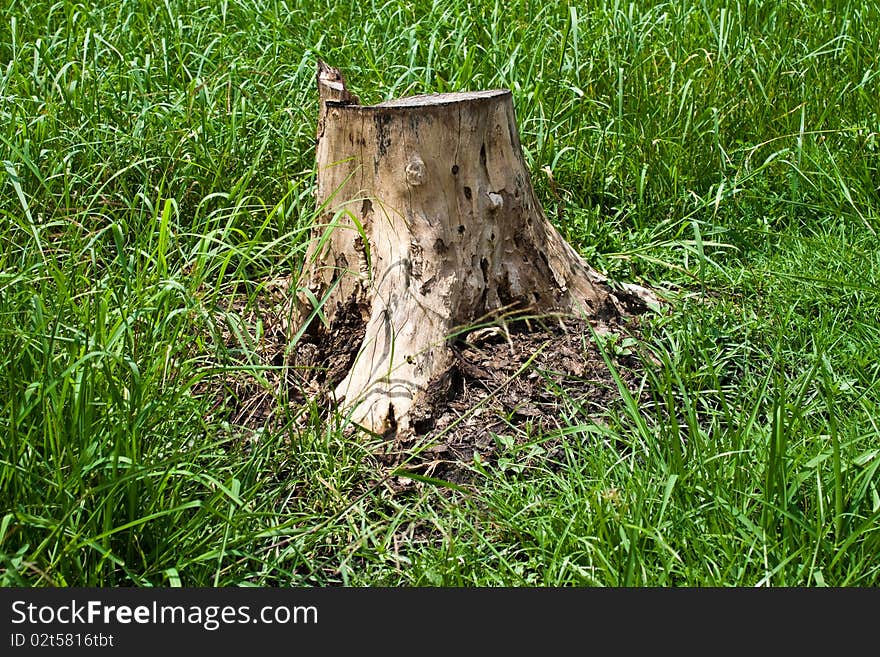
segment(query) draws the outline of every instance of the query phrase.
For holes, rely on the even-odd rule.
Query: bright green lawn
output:
[[[0,585],[554,585],[873,586],[880,583],[880,196],[880,10],[875,2],[730,1],[647,3],[443,2],[107,1],[4,0],[0,18]],[[663,364],[649,367],[643,383],[649,403],[628,401],[598,424],[560,392],[561,433],[500,436],[509,468],[475,466],[475,485],[465,494],[428,484],[401,496],[376,483],[368,438],[344,438],[341,422],[289,424],[246,445],[198,389],[202,382],[249,367],[257,326],[231,350],[208,338],[234,290],[257,294],[256,280],[297,272],[312,216],[316,58],[341,66],[364,103],[412,93],[501,87],[512,88],[528,163],[547,213],[579,251],[614,278],[675,289],[674,311],[650,323],[647,338]],[[546,459],[523,458],[562,435],[564,468]]]

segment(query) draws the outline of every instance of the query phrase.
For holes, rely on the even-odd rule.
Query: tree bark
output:
[[[503,313],[575,313],[600,324],[643,305],[651,293],[637,286],[614,286],[585,262],[548,221],[535,194],[522,153],[511,93],[505,89],[414,96],[363,107],[347,89],[339,71],[319,62],[318,87],[321,100],[316,148],[318,221],[305,259],[298,300],[301,318],[311,317],[310,329],[326,336],[346,330],[357,344],[349,368],[335,386],[336,400],[365,428],[385,435],[408,426],[410,411],[450,365],[452,356],[447,342],[469,323]]]

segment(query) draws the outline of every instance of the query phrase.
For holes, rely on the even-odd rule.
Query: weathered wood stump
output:
[[[317,140],[317,201],[321,219],[316,225],[300,281],[299,307],[301,318],[312,317],[310,330],[331,334],[348,330],[360,343],[347,372],[335,388],[336,400],[365,428],[384,435],[407,426],[410,411],[450,365],[451,353],[447,341],[465,326],[496,313],[575,313],[600,323],[642,303],[651,293],[637,286],[610,286],[606,278],[589,266],[548,221],[533,190],[522,153],[511,93],[506,89],[414,96],[363,107],[348,89],[338,71],[319,62],[318,85],[321,101]],[[321,323],[314,319],[317,306],[323,314]]]

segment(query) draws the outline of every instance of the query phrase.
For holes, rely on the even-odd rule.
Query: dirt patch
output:
[[[575,416],[580,423],[601,416],[621,401],[620,384],[635,395],[641,361],[631,351],[639,335],[638,316],[612,325],[600,338],[619,378],[615,379],[594,339],[590,325],[582,320],[555,317],[503,322],[462,333],[450,346],[454,357],[451,366],[429,386],[429,400],[412,414],[412,431],[385,441],[376,456],[390,471],[396,468],[458,484],[469,483],[475,459],[491,465],[501,450],[540,436],[551,436],[541,444],[547,454],[561,441],[551,435],[567,423],[566,416]],[[324,414],[333,412],[332,390],[350,368],[364,334],[359,308],[343,308],[336,315],[336,331],[312,330],[292,346],[291,280],[282,277],[259,282],[249,293],[234,294],[227,308],[215,318],[215,340],[219,341],[226,358],[241,364],[205,381],[198,392],[214,397],[213,407],[245,438],[257,439],[259,432],[307,422],[310,414],[303,409],[309,405]],[[391,486],[402,489],[410,485],[405,477],[393,477]]]
[[[229,295],[226,306],[214,308],[207,325],[200,336],[209,349],[207,356],[213,369],[194,388],[193,393],[210,400],[208,423],[220,419],[234,432],[248,438],[259,432],[277,425],[279,392],[294,383],[283,364],[289,359],[289,337],[291,329],[289,276],[262,280],[252,288],[241,285]]]
[[[433,391],[429,403],[413,414],[414,434],[399,438],[384,458],[389,465],[403,464],[406,469],[457,484],[467,483],[471,478],[471,465],[477,459],[486,464],[494,463],[500,451],[513,449],[519,443],[541,439],[541,454],[552,454],[559,444],[558,431],[567,424],[566,416],[576,416],[580,422],[599,417],[621,401],[620,389],[595,342],[589,324],[582,320],[557,318],[546,322],[519,321],[500,327],[473,331],[451,346],[455,358],[449,370],[429,387]],[[636,392],[639,362],[628,349],[638,330],[637,321],[618,327],[622,332],[601,336],[621,382],[632,394]]]

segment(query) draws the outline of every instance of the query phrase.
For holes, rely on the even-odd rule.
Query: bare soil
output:
[[[429,385],[430,400],[412,413],[412,431],[385,436],[375,457],[391,471],[396,469],[463,485],[471,481],[475,458],[489,465],[498,457],[499,448],[545,435],[544,454],[554,450],[553,432],[571,421],[586,422],[600,418],[621,401],[620,388],[596,344],[589,323],[575,318],[548,317],[500,321],[464,332],[450,344],[454,357],[451,367]],[[341,328],[323,339],[307,332],[295,345],[290,342],[296,327],[291,325],[291,279],[283,277],[260,282],[253,292],[232,295],[228,308],[216,317],[217,336],[230,360],[248,352],[241,341],[249,342],[252,372],[245,368],[232,368],[203,383],[198,392],[212,396],[214,412],[222,415],[244,439],[257,439],[262,431],[306,424],[316,408],[323,415],[336,410],[330,393],[350,368],[363,338],[363,327],[354,308],[339,314],[336,321]],[[632,353],[627,338],[639,338],[639,317],[634,315],[611,325],[602,341],[623,385],[636,395],[642,360]],[[403,489],[410,485],[405,476],[390,477],[390,486]]]

